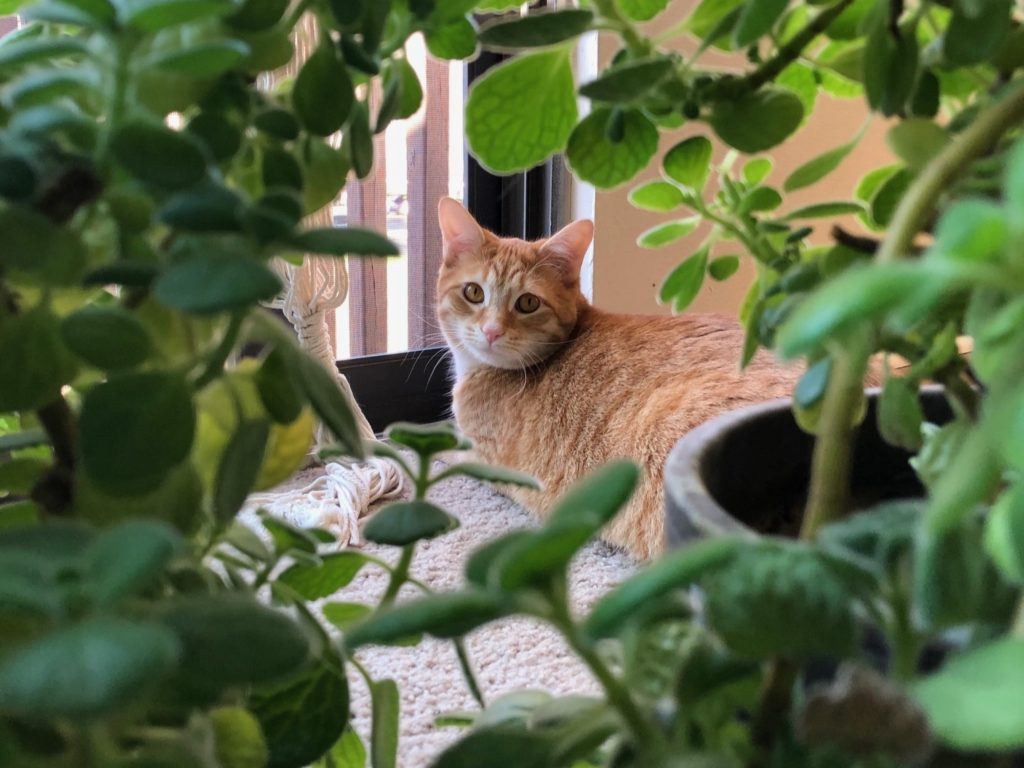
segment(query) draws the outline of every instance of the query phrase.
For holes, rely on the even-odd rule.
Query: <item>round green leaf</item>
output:
[[[663,181],[652,181],[634,188],[629,195],[629,201],[633,206],[643,210],[658,212],[664,212],[669,211],[684,204],[685,198],[682,192],[675,186]]]
[[[946,62],[955,66],[966,66],[978,64],[989,59],[999,51],[1011,28],[1011,15],[1013,8],[1013,0],[982,0],[978,3],[980,12],[972,16],[968,14],[965,2],[953,3],[953,11],[943,39],[942,52]]]
[[[292,101],[297,115],[311,133],[322,136],[328,136],[342,127],[349,115],[354,99],[353,86],[346,67],[329,39],[325,38],[303,66],[296,79],[292,91]]]
[[[668,222],[648,229],[638,237],[637,244],[646,248],[658,248],[671,243],[689,234],[697,227],[701,220],[700,216],[694,216],[689,218]]]
[[[109,617],[91,619],[81,623],[68,625],[44,635],[26,647],[8,655],[0,666],[0,698],[7,712],[29,717],[60,717],[83,718],[107,715],[139,698],[174,665],[179,650],[173,634],[160,626]]]
[[[122,23],[141,31],[150,33],[171,27],[211,18],[228,15],[238,8],[232,0],[123,0],[119,3],[118,14]]]
[[[179,534],[168,524],[153,520],[135,520],[123,523],[103,532],[93,540],[83,554],[83,569],[90,594],[99,606],[109,606],[125,596],[137,593],[151,585],[183,543]]]
[[[497,173],[506,173],[530,168],[564,147],[577,121],[577,109],[570,55],[568,49],[560,48],[520,56],[491,69],[473,84],[466,104],[466,133],[469,147],[484,166]]]
[[[756,212],[773,210],[782,204],[782,198],[778,191],[770,187],[757,187],[744,196],[737,211],[741,215],[745,215]]]
[[[1011,237],[1006,214],[1001,206],[987,200],[967,198],[956,202],[945,211],[935,228],[935,242],[931,253],[948,258],[981,263],[998,261],[1002,256]]]
[[[477,49],[477,30],[468,18],[459,18],[451,22],[438,26],[429,26],[425,33],[426,41],[429,52],[435,57],[444,60],[460,60],[472,58]]]
[[[321,612],[326,620],[343,631],[347,631],[351,626],[364,619],[372,613],[370,606],[358,603],[340,602],[332,602],[321,605]]]
[[[60,395],[62,386],[72,380],[77,371],[76,362],[62,341],[58,318],[43,305],[27,312],[0,320],[0,360],[4,360],[4,369],[0,379],[0,412],[20,410],[27,411],[38,408],[52,401]]]
[[[711,142],[705,136],[695,136],[683,140],[671,148],[663,160],[663,169],[666,175],[674,181],[695,191],[701,191],[709,174],[712,154]]]
[[[3,248],[0,248],[0,267],[6,271],[27,273],[37,275],[52,286],[69,286],[77,282],[85,266],[87,255],[84,245],[77,235],[69,230],[55,225],[44,216],[30,209],[12,205],[0,210],[0,229],[4,234]]]
[[[195,137],[201,142],[214,160],[222,162],[231,158],[237,153],[241,145],[242,133],[230,120],[221,113],[210,111],[202,111],[191,120],[186,127],[186,132]]]
[[[179,229],[196,232],[237,231],[239,227],[239,214],[243,204],[241,198],[234,192],[226,187],[212,183],[171,196],[157,214],[157,218],[166,225]]]
[[[225,522],[232,520],[240,509],[255,485],[263,462],[270,429],[270,422],[261,418],[241,421],[232,434],[225,448],[218,467],[212,494],[212,506],[215,517],[220,521]]]
[[[303,191],[303,206],[306,213],[315,212],[334,200],[345,184],[350,168],[347,152],[333,148],[325,141],[318,139],[312,139],[303,145],[298,155],[302,168],[305,185]]]
[[[288,0],[245,0],[238,11],[225,20],[228,26],[237,29],[252,32],[265,30],[273,26],[280,20],[288,6]]]
[[[658,130],[651,121],[639,110],[630,110],[624,113],[623,133],[620,140],[616,142],[609,139],[606,129],[611,112],[608,108],[600,108],[595,110],[576,126],[569,138],[566,155],[569,166],[578,177],[600,188],[611,188],[631,179],[647,165],[658,149]]]
[[[261,401],[271,417],[279,424],[290,424],[300,415],[303,403],[292,378],[292,373],[288,366],[286,356],[276,347],[264,360],[256,374],[256,382]]]
[[[478,35],[479,42],[488,47],[503,50],[512,50],[553,45],[575,37],[588,30],[593,19],[593,13],[586,9],[568,9],[559,11],[541,12],[533,12],[525,16],[506,21],[500,20],[483,28]]]
[[[993,561],[1007,579],[1016,584],[1024,583],[1024,488],[1018,483],[1002,494],[990,510],[985,527],[985,547]]]
[[[139,373],[115,377],[94,387],[85,394],[80,419],[80,451],[85,470],[98,488],[116,495],[140,495],[158,487],[169,470],[186,459],[192,444],[195,427],[195,412],[190,391],[182,377],[169,373]]]
[[[186,50],[172,51],[147,59],[146,65],[153,68],[191,76],[209,76],[218,75],[234,68],[250,54],[250,48],[238,40],[222,40],[197,44]]]
[[[781,16],[789,0],[746,0],[741,13],[732,34],[733,45],[737,48],[745,48],[753,43],[769,32]]]
[[[196,184],[206,176],[206,160],[200,143],[187,132],[177,132],[157,123],[135,120],[124,124],[114,134],[112,141],[113,152],[117,159],[131,174],[144,181],[161,187],[179,188]]]
[[[300,627],[286,615],[262,605],[252,597],[239,594],[220,594],[185,597],[166,603],[159,617],[161,622],[177,636],[182,651],[179,672],[187,682],[204,689],[218,690],[226,686],[274,681],[297,671],[308,661],[310,650],[309,642]]]
[[[325,228],[309,230],[297,234],[290,240],[290,244],[300,251],[311,253],[338,256],[398,256],[399,252],[397,246],[385,237],[375,231],[353,227]]]
[[[744,164],[742,172],[744,180],[750,184],[760,184],[771,172],[773,168],[773,162],[770,157],[761,157],[750,160]]]
[[[271,299],[281,291],[281,283],[277,276],[260,261],[236,255],[209,253],[193,256],[170,267],[161,274],[154,285],[154,295],[165,305],[183,311],[198,314],[209,314],[249,306],[259,301]]]
[[[1024,641],[1016,637],[1007,637],[973,649],[952,659],[937,673],[913,685],[910,690],[911,695],[926,712],[931,730],[945,743],[964,751],[1006,751],[1020,749],[1024,744],[1024,709],[1019,704],[1019,692],[1024,684]]]
[[[347,148],[352,169],[359,179],[366,178],[372,169],[374,152],[373,141],[373,135],[370,129],[368,108],[366,102],[357,100],[354,104],[348,120],[348,127],[344,134],[343,148]]]
[[[653,18],[667,7],[669,0],[617,0],[616,4],[628,17],[637,21],[646,21]]]
[[[887,442],[914,452],[920,449],[922,444],[922,433],[923,413],[915,388],[913,392],[905,380],[890,376],[886,381],[879,399],[878,416],[879,432]]]
[[[715,102],[711,112],[710,122],[718,136],[729,145],[743,152],[756,153],[773,147],[782,142],[798,128],[803,118],[804,108],[799,98],[790,91],[772,87],[767,87],[733,100]]]
[[[321,758],[343,734],[349,724],[349,689],[342,661],[332,658],[330,663],[321,663],[298,678],[274,688],[258,690],[251,696],[249,709],[256,715],[270,752],[267,768],[295,768],[312,764]]]
[[[709,263],[708,268],[708,273],[715,281],[724,281],[736,273],[740,265],[740,258],[736,255],[727,255],[716,258]]]
[[[289,586],[307,600],[314,600],[329,596],[348,585],[368,560],[364,555],[355,551],[344,551],[325,556],[320,564],[298,563],[285,570],[276,580]]]
[[[364,622],[352,628],[345,638],[346,649],[353,650],[369,644],[388,644],[422,633],[445,639],[458,637],[482,625],[507,615],[510,611],[502,599],[489,593],[464,591],[456,593],[432,595],[378,611]]]
[[[900,113],[911,94],[917,78],[919,50],[916,35],[913,29],[904,30],[897,39],[890,31],[887,14],[878,16],[869,35],[863,58],[863,76],[866,94],[870,107],[888,117]]]
[[[891,127],[886,135],[887,143],[894,153],[912,170],[918,170],[931,161],[951,140],[946,131],[928,118],[908,118]]]
[[[558,764],[553,757],[556,745],[551,738],[545,734],[527,730],[518,724],[475,728],[455,744],[447,748],[433,764],[431,768],[467,768],[494,764],[496,755],[514,755],[516,768],[543,768]]]
[[[365,537],[374,543],[396,546],[403,546],[420,540],[433,538],[454,529],[458,525],[458,521],[435,505],[425,501],[414,500],[391,504],[378,511],[370,518],[363,531]]]
[[[579,94],[588,98],[611,103],[631,102],[641,98],[659,82],[672,69],[672,61],[668,57],[655,58],[630,61],[608,70],[596,79],[581,86]]]
[[[61,322],[61,336],[67,347],[79,357],[91,365],[104,370],[112,370],[134,367],[147,359],[152,350],[151,340],[145,326],[134,314],[116,305],[92,305],[72,313]]]
[[[439,452],[467,447],[453,424],[449,422],[427,425],[400,422],[391,425],[387,428],[386,435],[388,439],[411,449],[424,458]]]

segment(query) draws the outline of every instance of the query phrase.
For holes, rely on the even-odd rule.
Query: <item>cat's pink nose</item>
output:
[[[497,339],[504,335],[504,329],[496,325],[487,325],[482,327],[482,331],[489,345],[493,345],[496,339]]]

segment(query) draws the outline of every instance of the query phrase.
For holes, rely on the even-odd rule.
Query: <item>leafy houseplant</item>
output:
[[[1024,709],[1020,705],[1021,491],[1021,212],[1024,208],[1024,149],[1014,144],[1024,109],[1019,12],[1006,0],[916,4],[847,0],[824,4],[750,0],[704,0],[682,27],[651,40],[637,24],[664,11],[668,0],[607,0],[474,28],[468,11],[514,4],[416,0],[281,3],[267,0],[48,0],[25,12],[37,21],[0,43],[1,108],[0,383],[0,493],[0,755],[5,765],[362,766],[366,751],[348,724],[348,672],[359,674],[358,648],[431,634],[456,640],[477,626],[517,612],[539,617],[561,630],[604,689],[604,697],[506,697],[469,718],[474,728],[435,762],[440,766],[494,765],[495,755],[513,755],[516,766],[901,765],[999,762],[1024,746]],[[750,354],[761,344],[811,363],[795,398],[805,424],[818,432],[815,471],[801,540],[715,538],[666,555],[576,618],[569,611],[565,570],[573,554],[629,498],[637,473],[629,463],[609,465],[570,493],[542,529],[510,533],[476,552],[466,565],[467,589],[393,605],[420,539],[445,533],[454,521],[425,500],[431,455],[460,444],[455,432],[398,425],[389,435],[420,457],[416,466],[385,445],[361,446],[334,382],[255,307],[280,289],[265,260],[290,253],[388,254],[394,249],[377,234],[350,229],[304,230],[299,219],[334,198],[350,171],[363,176],[372,160],[372,131],[416,108],[418,88],[401,48],[413,31],[423,31],[434,55],[469,57],[477,45],[541,49],[511,59],[480,79],[467,100],[467,134],[474,153],[498,172],[522,168],[564,149],[575,173],[603,187],[624,183],[655,158],[659,131],[700,120],[743,155],[760,154],[796,131],[819,90],[865,96],[871,108],[897,119],[890,137],[902,163],[869,173],[851,200],[782,215],[783,193],[767,184],[771,160],[733,156],[717,169],[720,191],[704,196],[712,155],[704,137],[681,141],[660,160],[666,179],[633,190],[634,203],[654,210],[693,212],[642,236],[642,245],[667,244],[709,220],[710,240],[666,280],[661,297],[682,310],[706,277],[727,279],[737,261],[710,257],[711,240],[731,239],[758,264],[758,278],[743,312]],[[233,520],[246,495],[293,436],[309,430],[308,407],[332,429],[345,455],[389,454],[412,476],[417,498],[381,511],[366,535],[402,549],[396,566],[324,548],[329,535],[264,520],[272,546]],[[910,375],[886,382],[880,410],[884,434],[916,450],[929,498],[842,516],[851,429],[858,417],[864,361],[878,349],[910,359]],[[600,77],[579,89],[596,107],[579,121],[570,42],[591,28],[615,33],[624,47]],[[324,615],[343,629],[339,644],[307,605],[346,584],[361,567],[388,567],[392,581],[379,608],[337,604]],[[307,10],[320,22],[321,42],[287,92],[263,93],[253,82],[289,59],[288,33]],[[369,760],[376,766],[394,765],[398,697],[394,680],[369,681],[374,713]],[[840,232],[838,244],[813,245],[804,222],[817,214],[856,210],[881,239]],[[922,425],[913,390],[925,377],[944,382],[958,417],[940,431]],[[739,75],[702,68],[698,58],[712,46],[746,50],[750,70]],[[783,192],[819,181],[849,152],[845,144],[789,176]],[[225,372],[225,360],[247,338],[266,346],[254,367]],[[472,463],[446,470],[504,482],[530,480]],[[661,47],[673,34],[696,36],[696,53],[684,56]],[[370,120],[366,84],[379,76],[385,97]],[[970,371],[954,350],[963,331],[976,340]],[[235,417],[212,434],[203,415],[226,410]],[[695,584],[705,595],[699,611],[680,590]],[[265,586],[276,609],[254,599]],[[323,139],[341,128],[341,149]]]

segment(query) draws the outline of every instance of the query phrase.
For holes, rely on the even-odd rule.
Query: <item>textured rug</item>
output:
[[[462,680],[452,643],[426,639],[416,647],[373,647],[360,650],[357,656],[374,679],[393,678],[401,691],[401,724],[398,765],[402,768],[425,768],[439,752],[460,736],[460,729],[435,726],[435,717],[449,712],[474,709],[476,705]],[[467,652],[487,702],[516,689],[542,690],[554,694],[595,693],[598,688],[588,672],[554,632],[540,622],[524,619],[507,619],[480,629],[466,637]],[[510,530],[537,525],[532,516],[511,500],[479,482],[465,478],[453,478],[432,489],[429,498],[462,521],[459,528],[437,539],[419,543],[411,574],[438,591],[456,590],[463,582],[463,563],[474,549]],[[637,565],[626,555],[602,543],[594,541],[579,554],[571,566],[570,583],[572,602],[577,611],[585,610],[603,594],[632,574]],[[349,586],[321,602],[343,600],[375,604],[387,585],[387,575],[381,568],[365,567]],[[353,719],[357,730],[368,745],[370,718],[370,698],[361,677],[351,674]],[[398,550],[366,543],[362,550],[393,562],[397,559]],[[290,486],[314,480],[318,470],[306,470]],[[406,586],[399,599],[417,596],[418,590]]]

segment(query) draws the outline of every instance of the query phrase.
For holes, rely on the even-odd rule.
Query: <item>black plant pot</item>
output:
[[[674,547],[698,537],[750,529],[759,532],[794,536],[798,533],[809,481],[814,438],[800,429],[792,415],[789,399],[779,399],[729,412],[696,428],[681,439],[670,453],[664,470],[667,546]],[[854,453],[851,490],[855,508],[866,508],[882,500],[919,497],[923,489],[908,462],[910,454],[885,442],[877,431],[877,390],[870,390],[867,416],[858,431]],[[953,415],[940,387],[923,389],[921,399],[926,421],[938,424],[946,423]]]

